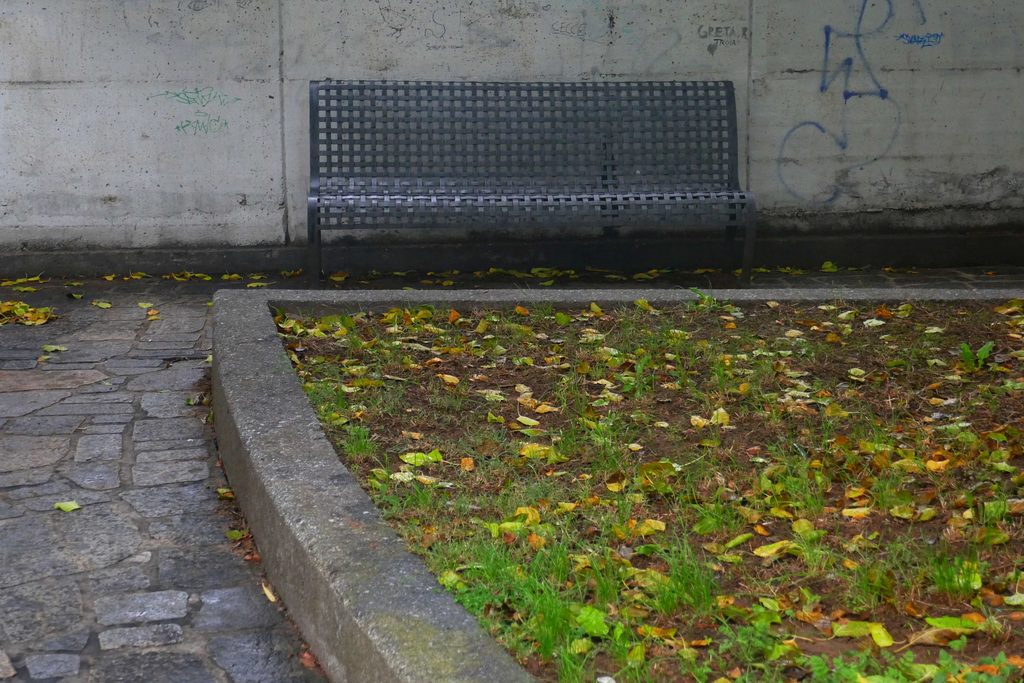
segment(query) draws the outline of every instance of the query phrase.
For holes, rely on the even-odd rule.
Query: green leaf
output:
[[[490,412],[488,412],[487,417],[487,422],[490,423],[505,424],[505,419],[501,416],[497,416]]]
[[[67,501],[65,502],[59,502],[55,503],[54,508],[67,512],[70,512],[76,510],[81,509],[81,505],[78,505],[76,501]]]
[[[906,505],[893,507],[889,511],[890,515],[901,519],[910,520],[915,516],[916,512],[912,506]]]
[[[609,628],[605,620],[608,615],[600,610],[588,605],[584,605],[577,616],[577,622],[584,628],[588,635],[595,637],[603,637],[609,633]]]
[[[556,323],[560,325],[564,325],[568,324],[572,322],[571,316],[565,314],[560,312],[556,312],[555,317]]]
[[[107,309],[111,308],[112,304],[108,302],[104,301],[92,301],[92,305],[102,309]]]
[[[247,535],[247,531],[243,530],[236,530],[232,529],[225,533],[225,535],[228,539],[235,540],[239,540]]]
[[[888,647],[892,645],[894,641],[889,633],[881,623],[873,622],[851,621],[844,624],[836,625],[832,628],[834,637],[850,637],[855,638],[864,637],[870,635],[876,644],[880,647]]]
[[[435,449],[429,453],[415,452],[411,452],[401,456],[400,459],[405,462],[414,466],[421,466],[430,463],[441,462],[442,458],[442,454],[439,450]]]
[[[979,625],[974,622],[961,617],[947,616],[942,617],[926,618],[925,621],[930,625],[938,628],[959,629],[967,629],[971,631],[977,630]]]
[[[753,534],[749,533],[745,533],[737,536],[724,545],[725,549],[731,549],[736,547],[748,541],[753,538]]]
[[[815,530],[815,526],[814,523],[806,519],[798,519],[792,523],[792,531],[797,534],[803,537]]]
[[[69,350],[67,347],[54,345],[45,345],[41,347],[43,351],[48,353],[57,352],[61,352]]]

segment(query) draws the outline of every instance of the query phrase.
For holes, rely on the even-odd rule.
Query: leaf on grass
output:
[[[644,637],[653,638],[661,640],[673,639],[677,631],[677,628],[661,628],[648,625],[638,626],[636,630],[638,634]]]
[[[728,550],[736,547],[752,539],[754,534],[749,533],[745,533],[737,536],[725,544],[724,548]]]
[[[487,422],[490,423],[505,424],[505,418],[501,416],[497,416],[490,412],[488,412],[487,417]]]
[[[906,520],[912,520],[916,514],[916,510],[912,506],[906,505],[896,506],[889,510],[889,514],[894,517]]]
[[[517,421],[521,423],[528,426],[535,426],[541,424],[537,420],[524,416],[518,416]]]
[[[871,514],[872,510],[871,508],[847,508],[842,510],[841,515],[854,519],[863,519]]]
[[[666,527],[664,523],[658,520],[648,519],[639,523],[632,529],[631,534],[635,537],[643,537],[651,535],[657,532],[664,531]]]
[[[937,628],[950,629],[965,629],[970,631],[974,631],[978,629],[978,624],[971,620],[961,617],[949,616],[926,618],[925,620],[929,625]]]
[[[825,417],[840,418],[845,418],[850,416],[850,413],[844,410],[836,403],[830,403],[824,412]]]
[[[607,616],[605,612],[588,605],[584,605],[576,617],[578,623],[591,637],[602,637],[608,634],[610,630],[605,620]]]
[[[728,426],[730,423],[730,414],[723,408],[717,408],[712,414],[710,422],[721,426]]]
[[[833,637],[845,637],[858,638],[870,635],[876,644],[880,647],[890,647],[894,642],[892,637],[881,623],[873,622],[851,621],[844,624],[838,624],[833,626]]]
[[[448,385],[453,386],[459,384],[460,380],[458,377],[451,375],[439,373],[435,375]]]
[[[776,556],[792,548],[796,547],[796,543],[790,540],[784,540],[774,543],[761,546],[753,550],[754,554],[760,557],[767,558]]]
[[[81,509],[81,505],[78,505],[76,501],[66,501],[64,502],[58,502],[54,504],[54,508],[61,510],[65,512],[69,512]]]
[[[442,454],[437,448],[428,453],[418,452],[410,452],[400,456],[401,460],[413,466],[421,466],[425,464],[441,462],[442,458]]]
[[[514,312],[520,315],[529,316],[531,311],[520,305],[515,307]]]

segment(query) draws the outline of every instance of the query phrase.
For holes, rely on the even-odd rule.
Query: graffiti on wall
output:
[[[782,185],[792,197],[811,204],[828,205],[846,195],[857,195],[849,176],[854,172],[875,164],[889,153],[898,137],[903,121],[899,105],[883,82],[869,48],[872,39],[889,36],[893,21],[911,21],[923,26],[928,21],[922,0],[904,0],[899,8],[891,1],[860,0],[853,14],[840,18],[842,23],[824,25],[823,62],[816,86],[823,101],[817,109],[833,116],[828,120],[804,120],[791,127],[782,140],[777,161],[777,174]]]
[[[228,95],[221,91],[212,87],[175,90],[170,90],[148,97],[147,101],[160,99],[194,108],[194,112],[189,117],[179,122],[175,128],[179,132],[195,135],[219,133],[227,131],[229,125],[226,116],[219,110],[240,101],[241,98]]]

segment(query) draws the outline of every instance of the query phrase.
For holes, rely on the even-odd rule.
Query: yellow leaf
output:
[[[535,533],[531,532],[527,537],[527,541],[531,547],[535,550],[539,550],[545,546],[547,542],[543,538],[539,536]]]
[[[273,603],[277,603],[277,598],[274,592],[273,592],[271,584],[266,580],[262,580],[261,585],[262,589],[268,600]]]
[[[102,279],[109,281],[113,281],[116,277],[116,275],[107,275],[102,277],[104,278]]]
[[[728,412],[723,408],[718,408],[713,412],[710,420],[711,424],[715,424],[723,426],[728,426],[730,422],[730,417]]]
[[[256,282],[251,282],[253,283],[249,283],[245,286],[248,288],[257,288],[266,287],[268,283]]]
[[[857,519],[861,519],[871,515],[872,509],[870,508],[847,508],[842,510],[841,514],[846,517]]]
[[[791,548],[796,547],[796,542],[789,540],[785,540],[774,543],[761,546],[757,548],[753,551],[755,555],[765,558],[773,557],[782,553]]]
[[[596,303],[592,302],[590,305],[591,312],[598,315],[602,315],[603,311]]]
[[[702,428],[710,424],[710,421],[706,419],[699,416],[693,415],[690,420],[692,426],[698,428]]]
[[[945,471],[950,463],[950,460],[942,460],[940,461],[930,460],[925,463],[926,468],[930,471],[938,473]]]
[[[677,632],[676,628],[667,629],[646,625],[638,626],[636,630],[640,636],[654,638],[663,640],[673,638]]]
[[[458,312],[451,308],[448,320],[449,324],[453,324],[462,317]]]
[[[730,322],[723,326],[723,329],[729,330],[736,329],[736,325],[734,322]]]
[[[826,342],[831,343],[840,343],[842,340],[841,336],[835,333],[829,333],[826,337]]]
[[[468,472],[472,472],[475,468],[475,464],[473,458],[461,458],[461,467],[462,471]]]
[[[438,373],[436,376],[443,380],[447,384],[453,386],[459,384],[460,381],[459,378],[451,375]]]
[[[528,443],[523,446],[520,451],[519,454],[527,458],[535,459],[544,458],[548,458],[552,451],[553,447],[535,443]]]
[[[522,306],[516,306],[515,313],[521,315],[526,316],[530,315],[530,311]]]
[[[148,302],[141,302],[137,305],[141,308],[146,309],[150,308],[154,305],[153,304]]]
[[[838,404],[834,403],[830,403],[827,407],[824,413],[826,417],[842,418],[849,417],[850,413],[840,408]]]
[[[517,417],[517,421],[525,425],[530,426],[535,426],[541,424],[537,420],[524,416]]]
[[[555,412],[559,412],[559,408],[546,403],[544,403],[539,405],[534,409],[536,413],[543,414]]]
[[[530,507],[519,507],[514,511],[514,516],[522,515],[526,515],[526,525],[532,525],[539,524],[541,520],[540,513],[536,508]]]
[[[221,280],[230,281],[239,280],[243,277],[239,274],[225,274],[221,276]]]

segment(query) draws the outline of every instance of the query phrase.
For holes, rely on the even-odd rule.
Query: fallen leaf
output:
[[[65,512],[69,512],[81,509],[81,505],[78,505],[76,501],[67,501],[65,502],[59,502],[55,503],[54,508],[61,510]]]
[[[261,586],[263,591],[267,598],[271,603],[277,603],[277,598],[274,592],[273,592],[271,584],[265,579],[261,581]]]

